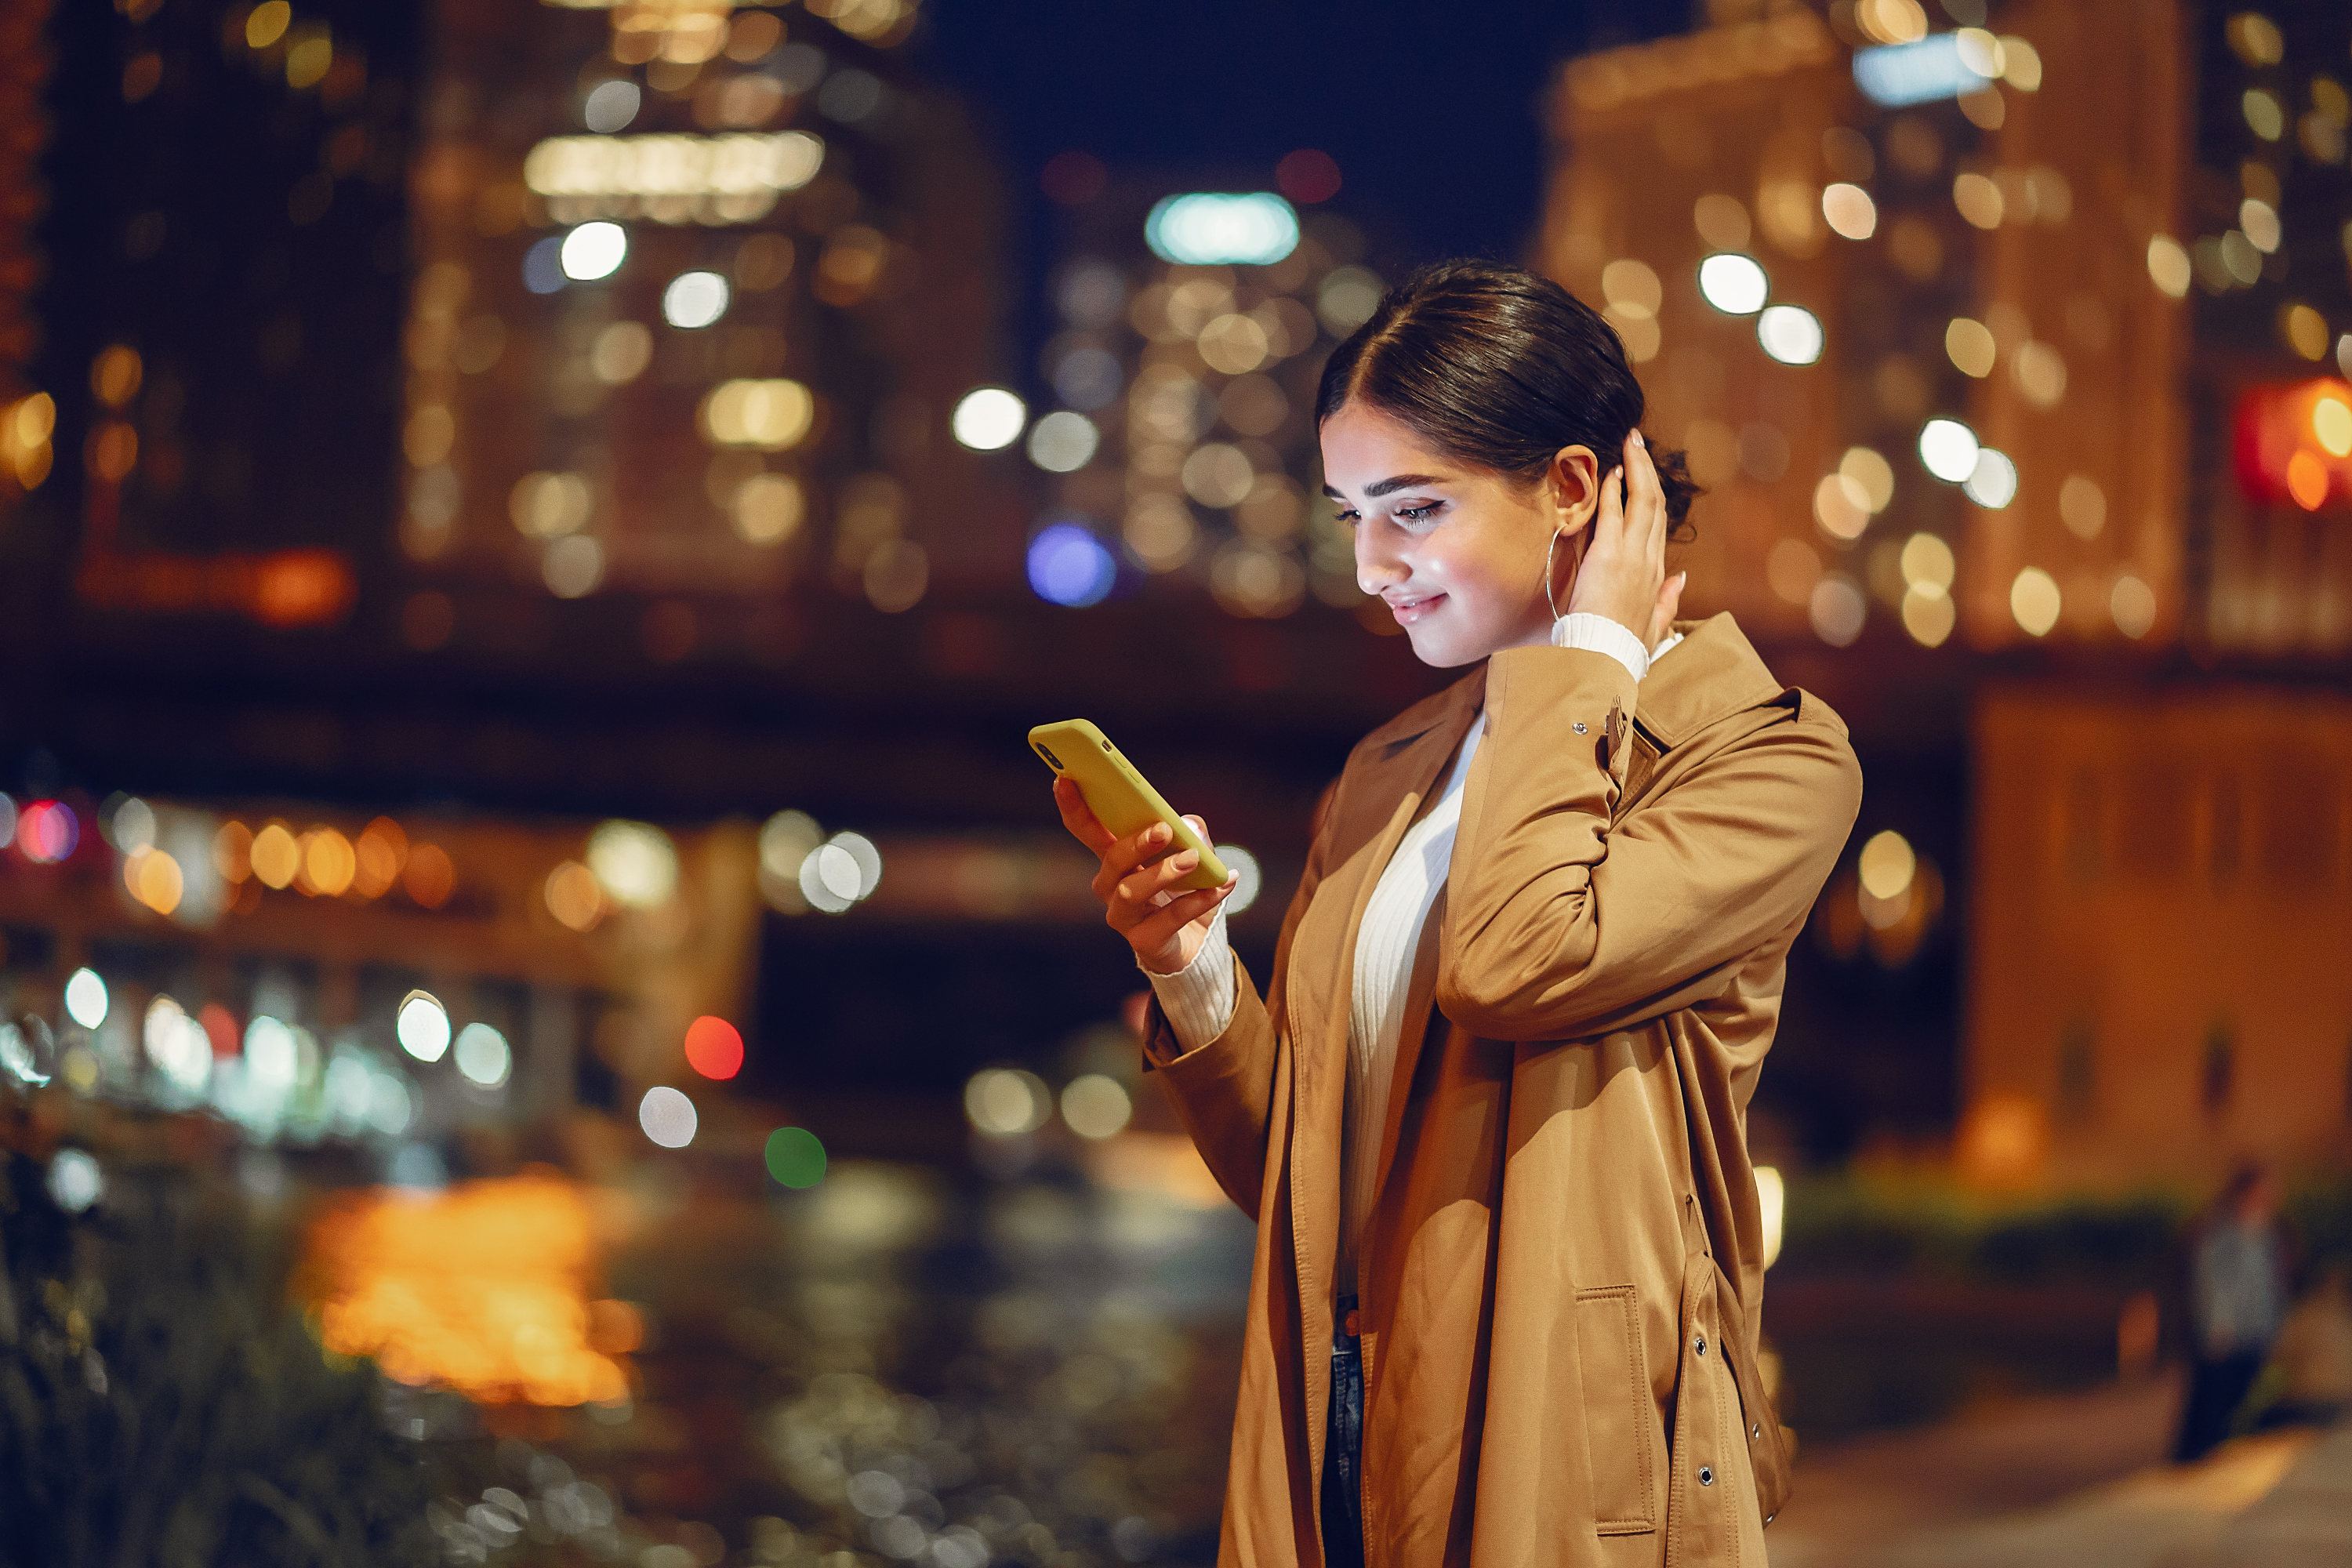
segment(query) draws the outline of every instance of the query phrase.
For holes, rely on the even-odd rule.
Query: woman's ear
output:
[[[1551,523],[1558,532],[1574,534],[1590,523],[1598,511],[1601,495],[1601,471],[1597,457],[1588,446],[1575,445],[1563,447],[1556,453],[1546,472],[1545,486]]]

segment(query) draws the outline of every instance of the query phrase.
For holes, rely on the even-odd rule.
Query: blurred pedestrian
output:
[[[1786,956],[1853,826],[1862,780],[1842,721],[1815,697],[1777,681],[1728,615],[1683,622],[1664,549],[1696,493],[1677,453],[1652,454],[1638,429],[1644,399],[1613,330],[1553,282],[1502,266],[1450,262],[1402,282],[1327,363],[1317,407],[1328,493],[1352,531],[1359,584],[1381,598],[1423,662],[1472,673],[1370,734],[1327,798],[1263,999],[1225,940],[1219,890],[1173,891],[1198,863],[1160,826],[1114,839],[1066,781],[1055,786],[1065,822],[1102,860],[1095,889],[1156,991],[1145,1048],[1222,1187],[1260,1223],[1219,1562],[1251,1568],[1644,1562],[1763,1563],[1762,1528],[1787,1492],[1787,1449],[1758,1367],[1764,1232],[1743,1120],[1779,1016]]]
[[[2352,1410],[2352,1265],[2338,1260],[2322,1270],[2312,1289],[2291,1308],[2273,1346],[2265,1385],[2274,1384],[2271,1399],[2260,1415],[2261,1427],[2298,1425],[2329,1426]]]
[[[2288,1298],[2287,1252],[2277,1222],[2277,1189],[2267,1169],[2251,1163],[2238,1169],[2221,1195],[2191,1231],[2189,1252],[2189,1304],[2192,1355],[2188,1393],[2175,1450],[2178,1463],[2197,1460],[2226,1440],[2281,1328]]]

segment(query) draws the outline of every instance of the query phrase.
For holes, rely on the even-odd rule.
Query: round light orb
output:
[[[1221,907],[1228,917],[1238,916],[1252,906],[1263,889],[1263,872],[1260,863],[1251,852],[1237,845],[1219,845],[1214,847],[1216,856],[1236,878],[1234,889]]]
[[[452,1038],[452,1029],[446,1009],[436,997],[423,990],[413,990],[404,998],[395,1014],[395,1036],[404,1050],[413,1057],[425,1062],[436,1061],[447,1051]]]
[[[1874,835],[1865,844],[1859,858],[1858,871],[1863,887],[1874,900],[1890,900],[1901,896],[1911,886],[1916,868],[1916,854],[1905,837],[1890,828]]]
[[[2014,500],[2020,485],[2015,463],[2005,454],[1995,448],[1982,447],[1969,476],[1962,483],[1964,493],[1979,506],[1990,510],[2005,509]]]
[[[961,445],[976,451],[1002,450],[1018,438],[1026,421],[1026,407],[1020,397],[1003,387],[985,386],[968,392],[954,408],[950,422],[951,434]]]
[[[507,1082],[512,1065],[512,1052],[504,1036],[495,1028],[479,1021],[470,1023],[458,1032],[455,1044],[455,1062],[461,1075],[481,1088],[496,1088]]]
[[[1089,1073],[1073,1079],[1062,1091],[1060,1103],[1064,1122],[1081,1136],[1094,1141],[1109,1137],[1125,1129],[1132,1115],[1132,1103],[1126,1089],[1116,1079],[1101,1073]]]
[[[85,1029],[95,1030],[103,1023],[110,1010],[109,991],[102,979],[91,969],[85,967],[75,970],[64,988],[64,1004],[68,1017]]]
[[[1083,468],[1094,458],[1101,440],[1097,426],[1082,414],[1064,409],[1045,416],[1031,430],[1027,447],[1030,459],[1039,468],[1053,473],[1069,473]]]
[[[611,276],[625,261],[628,247],[626,232],[619,224],[601,220],[579,225],[562,238],[559,259],[563,275],[572,281],[593,281]]]
[[[1800,306],[1782,304],[1766,307],[1758,317],[1758,339],[1767,355],[1784,364],[1801,366],[1819,362],[1826,341],[1821,321],[1811,310]]]
[[[1049,602],[1070,607],[1084,607],[1102,602],[1116,582],[1117,563],[1107,546],[1088,529],[1073,521],[1049,524],[1032,540],[1026,556],[1027,575],[1034,592]]]
[[[2058,623],[2063,606],[2063,595],[2054,576],[2040,567],[2028,566],[2021,570],[2013,581],[2009,597],[2012,615],[2020,627],[2034,637],[2045,637]]]
[[[677,889],[678,859],[674,843],[665,832],[652,825],[615,819],[601,825],[590,837],[585,861],[606,894],[615,903],[632,909],[655,909],[667,903]]]
[[[691,1144],[698,1127],[698,1115],[693,1101],[680,1090],[666,1086],[656,1086],[647,1090],[640,1101],[639,1119],[641,1129],[651,1142],[667,1149],[680,1149]]]
[[[1761,310],[1769,294],[1769,280],[1765,269],[1754,258],[1739,252],[1723,252],[1706,257],[1698,266],[1698,281],[1702,297],[1715,309],[1730,315],[1749,315]]]
[[[1922,463],[1935,478],[1956,484],[1964,482],[1974,474],[1981,448],[1976,434],[1965,424],[1949,418],[1935,418],[1925,423],[1918,439],[1918,451]]]
[[[678,275],[665,289],[662,307],[665,319],[672,327],[689,330],[709,326],[722,317],[730,305],[730,292],[727,279],[716,271],[696,270]]]
[[[965,1104],[968,1120],[978,1131],[993,1136],[1017,1136],[1039,1129],[1053,1112],[1054,1098],[1045,1083],[1034,1074],[1020,1068],[988,1068],[977,1073],[966,1083]]]
[[[642,100],[641,90],[635,81],[624,78],[604,80],[588,93],[583,104],[583,122],[590,132],[607,134],[622,131],[636,117]]]
[[[70,1147],[59,1150],[51,1159],[46,1183],[50,1196],[58,1207],[71,1213],[82,1213],[98,1201],[103,1193],[103,1173],[96,1159],[85,1150]]]

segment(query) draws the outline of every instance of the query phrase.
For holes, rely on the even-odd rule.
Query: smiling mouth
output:
[[[1409,601],[1388,601],[1394,618],[1400,626],[1411,626],[1433,611],[1435,606],[1443,603],[1447,595],[1438,594]]]

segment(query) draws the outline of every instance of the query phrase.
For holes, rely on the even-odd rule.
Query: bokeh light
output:
[[[1754,258],[1739,252],[1725,252],[1708,256],[1699,263],[1698,279],[1702,297],[1715,309],[1729,315],[1752,315],[1762,309],[1769,296],[1769,279],[1764,268]]]
[[[1815,363],[1821,357],[1826,342],[1820,318],[1801,306],[1783,304],[1766,307],[1758,316],[1758,342],[1769,356],[1781,363],[1799,366]]]
[[[1282,260],[1298,246],[1300,232],[1295,210],[1280,195],[1263,192],[1242,194],[1196,193],[1166,197],[1154,205],[1145,222],[1145,237],[1153,253],[1165,261],[1199,266],[1238,265],[1268,266]]]
[[[1132,1115],[1132,1104],[1127,1090],[1117,1079],[1099,1072],[1078,1076],[1064,1088],[1059,1101],[1064,1122],[1082,1137],[1097,1140],[1113,1136],[1127,1126]]]
[[[2019,486],[2018,471],[2012,459],[1996,448],[1982,447],[1969,476],[1962,483],[1963,492],[1975,503],[1989,510],[2005,509],[2015,499]]]
[[[436,1062],[447,1051],[453,1037],[448,1014],[437,997],[423,990],[411,990],[404,998],[395,1012],[395,1037],[404,1050],[420,1061]]]
[[[806,1189],[817,1185],[825,1175],[828,1161],[824,1146],[814,1132],[800,1127],[783,1127],[772,1131],[763,1146],[763,1161],[771,1177],[782,1186],[793,1189]]]
[[[45,1184],[49,1195],[60,1209],[77,1214],[86,1211],[102,1197],[104,1187],[103,1171],[94,1156],[80,1148],[68,1147],[60,1149],[51,1157]]]
[[[512,1067],[512,1052],[503,1033],[481,1021],[468,1023],[455,1037],[454,1061],[460,1073],[472,1083],[481,1088],[497,1088],[506,1083]]]
[[[1026,555],[1027,576],[1034,592],[1049,602],[1071,607],[1083,607],[1102,602],[1116,583],[1117,561],[1092,530],[1076,522],[1056,522],[1043,528],[1031,542]]]
[[[73,854],[79,842],[79,823],[71,808],[58,800],[37,800],[26,805],[18,818],[16,843],[26,858],[36,864],[49,865],[62,862]]]
[[[745,1058],[745,1046],[740,1032],[729,1021],[710,1015],[696,1017],[685,1032],[684,1053],[688,1065],[701,1076],[717,1080],[732,1079],[740,1070]]]
[[[975,451],[999,451],[1017,439],[1026,421],[1026,406],[1015,394],[1003,387],[983,386],[969,392],[958,402],[950,419],[950,432],[959,443]]]
[[[675,845],[666,832],[649,824],[617,819],[602,824],[589,837],[585,861],[607,897],[625,909],[653,909],[667,903],[677,891],[678,860]]]
[[[628,250],[627,232],[617,223],[596,221],[580,225],[562,237],[559,258],[563,275],[573,281],[594,281],[609,277],[622,266]]]
[[[1055,1099],[1042,1079],[1023,1068],[996,1068],[977,1072],[968,1080],[963,1101],[968,1120],[976,1130],[990,1136],[1019,1136],[1042,1127],[1052,1113]]]
[[[84,1029],[96,1030],[104,1021],[110,1010],[110,992],[101,977],[89,967],[75,970],[68,980],[63,992],[63,1002],[67,1016]]]
[[[642,100],[641,90],[634,80],[624,78],[605,79],[586,94],[583,110],[583,123],[592,132],[607,134],[623,131],[636,117]]]
[[[690,330],[709,326],[724,316],[730,300],[730,287],[725,278],[715,271],[695,270],[680,274],[665,288],[662,303],[664,318],[673,327]]]
[[[1237,845],[1219,845],[1214,847],[1218,858],[1236,879],[1234,889],[1221,907],[1228,917],[1237,917],[1253,906],[1263,889],[1264,874],[1257,858],[1246,849]]]
[[[640,1101],[637,1114],[641,1129],[649,1141],[666,1149],[682,1149],[692,1143],[698,1127],[698,1114],[693,1101],[680,1090],[667,1086],[656,1086],[646,1090]]]
[[[1054,473],[1068,473],[1083,468],[1094,458],[1100,443],[1100,434],[1094,423],[1082,414],[1065,410],[1045,415],[1031,430],[1027,447],[1030,459],[1039,468]]]
[[[1957,485],[1967,480],[1974,474],[1981,448],[1975,433],[1961,422],[1946,417],[1928,420],[1922,428],[1917,446],[1922,463],[1934,477]]]
[[[2016,574],[2010,590],[2009,600],[2013,617],[2020,627],[2034,637],[2045,637],[2056,625],[2063,604],[2061,590],[2053,575],[2038,566],[2026,566]]]

